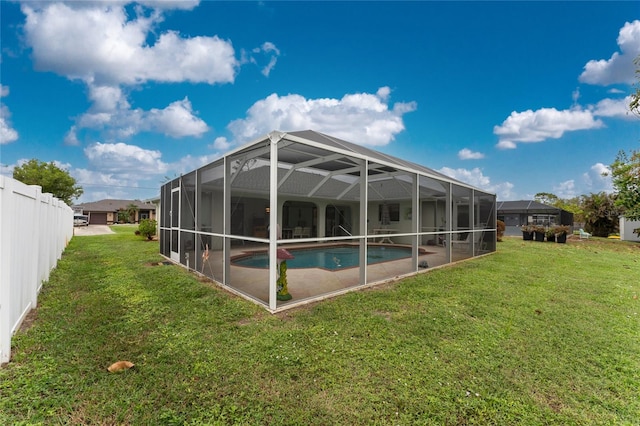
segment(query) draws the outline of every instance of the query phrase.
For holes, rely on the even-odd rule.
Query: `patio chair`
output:
[[[303,228],[299,226],[296,226],[293,231],[292,236],[292,238],[302,238],[303,234]]]
[[[452,249],[468,250],[470,246],[472,239],[472,234],[473,233],[469,232],[464,240],[451,240],[451,245]]]
[[[586,232],[581,228],[579,230],[579,235],[580,239],[589,239],[591,236],[591,234]]]
[[[302,230],[302,237],[305,238],[310,238],[311,236],[311,228],[309,227],[303,227]]]

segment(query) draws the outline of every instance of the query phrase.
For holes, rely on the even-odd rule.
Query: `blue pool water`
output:
[[[331,247],[324,247],[297,249],[291,249],[287,250],[296,258],[287,260],[287,268],[323,268],[331,270],[343,269],[358,266],[359,264],[359,248],[356,246],[333,246]],[[392,246],[369,246],[367,253],[367,263],[372,264],[411,257],[411,248]],[[232,260],[232,265],[259,268],[268,268],[268,254],[265,252],[260,252]]]

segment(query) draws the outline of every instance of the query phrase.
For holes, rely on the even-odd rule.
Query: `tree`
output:
[[[582,223],[585,222],[585,216],[581,197],[575,197],[568,199],[560,199],[554,206],[569,212],[573,213],[574,217],[574,222],[578,222]]]
[[[618,228],[620,210],[616,205],[616,196],[612,194],[608,194],[604,192],[601,192],[596,194],[592,194],[582,197],[585,220],[585,228],[595,236],[606,237],[610,234],[616,232]]]
[[[636,85],[636,93],[631,95],[631,100],[629,104],[629,107],[632,112],[640,116],[640,84]],[[634,61],[637,67],[638,67],[635,72],[638,79],[640,83],[640,54]]]
[[[136,213],[137,213],[139,209],[138,208],[135,204],[131,203],[126,207],[126,212],[128,216],[130,224],[135,222]]]
[[[574,215],[574,222],[585,222],[584,215],[584,211],[582,205],[582,201],[580,197],[576,197],[568,199],[562,199],[552,193],[542,192],[535,194],[533,199],[544,204],[559,208],[571,213]]]
[[[640,151],[632,151],[630,155],[623,151],[619,151],[615,161],[610,166],[613,186],[617,192],[616,205],[622,208],[622,213],[628,220],[640,220]]]
[[[52,162],[46,163],[36,159],[32,159],[27,162],[15,168],[13,172],[13,178],[28,185],[38,185],[42,187],[43,193],[50,193],[68,205],[71,205],[73,201],[83,194],[83,190],[71,176],[68,171],[61,169]]]
[[[119,209],[117,212],[117,217],[118,223],[124,224],[122,223],[128,223],[130,217],[126,210],[122,209]]]
[[[535,193],[534,200],[547,205],[556,206],[556,205],[559,200],[559,199],[555,194],[543,192],[540,192],[536,194]]]

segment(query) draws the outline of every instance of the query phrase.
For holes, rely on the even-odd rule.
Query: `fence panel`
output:
[[[0,363],[8,362],[11,354],[11,338],[29,312],[37,306],[37,297],[43,283],[48,280],[50,271],[55,267],[73,233],[73,212],[71,208],[50,194],[42,193],[40,186],[30,186],[5,176],[0,176]]]

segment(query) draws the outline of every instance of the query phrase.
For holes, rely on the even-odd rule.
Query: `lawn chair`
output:
[[[466,250],[470,250],[470,246],[472,239],[472,234],[473,233],[469,232],[464,240],[451,240],[452,249]]]
[[[586,232],[581,228],[579,230],[579,235],[580,239],[589,239],[591,236],[591,234]]]

